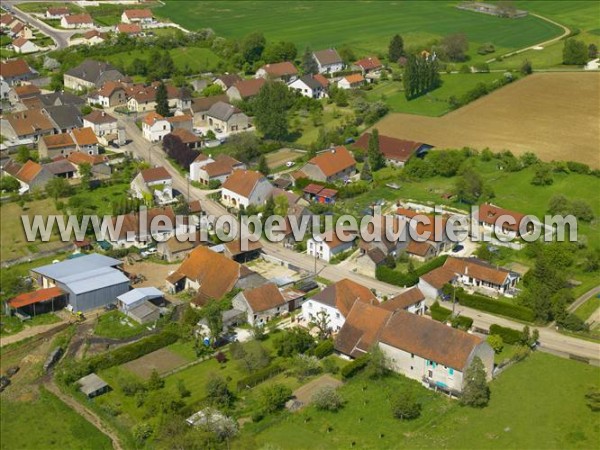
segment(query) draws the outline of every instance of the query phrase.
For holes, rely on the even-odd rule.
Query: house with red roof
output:
[[[23,81],[27,81],[37,76],[37,72],[30,67],[24,59],[14,59],[0,62],[0,80],[6,82],[9,86],[13,86],[19,84]]]
[[[130,185],[133,195],[137,198],[144,199],[150,196],[154,198],[159,206],[173,202],[173,192],[172,188],[173,182],[172,177],[164,167],[160,166],[142,170],[132,181]]]
[[[345,76],[340,79],[337,84],[338,88],[343,89],[355,89],[360,87],[365,84],[366,81],[362,74],[356,73],[349,75]]]
[[[226,154],[221,154],[213,158],[204,154],[200,154],[190,166],[190,179],[201,183],[207,187],[213,182],[224,183],[234,170],[242,169],[246,169],[246,165]]]
[[[260,172],[248,170],[234,170],[222,185],[221,196],[221,202],[225,205],[236,209],[247,208],[251,205],[257,206],[261,206],[269,197],[273,188],[265,176]]]
[[[86,28],[92,28],[94,24],[91,15],[85,13],[80,14],[76,14],[63,16],[61,19],[61,27],[69,29]]]
[[[381,152],[388,163],[398,167],[403,167],[410,158],[414,156],[420,156],[432,148],[433,146],[425,143],[399,139],[379,134],[379,147]],[[366,152],[371,138],[371,133],[364,132],[354,144],[357,147]]]
[[[29,191],[30,192],[35,189],[44,189],[47,183],[53,178],[53,174],[41,165],[39,163],[29,160],[23,165],[10,160],[2,166],[2,171],[6,174],[18,180],[21,186],[18,193],[22,194]]]
[[[363,58],[357,61],[352,65],[352,69],[359,70],[361,71],[363,76],[367,76],[368,74],[380,71],[383,67],[383,65],[379,59],[375,56],[371,56]]]
[[[172,128],[168,120],[161,115],[153,111],[151,111],[146,115],[142,121],[142,132],[145,139],[151,142],[158,142],[162,141],[164,137],[171,132]]]
[[[312,180],[324,182],[333,182],[347,179],[356,173],[356,161],[350,152],[343,146],[338,146],[322,152],[308,161],[306,165],[301,169],[304,174]]]
[[[226,94],[230,101],[234,101],[247,100],[257,95],[262,87],[267,81],[263,78],[257,78],[239,81],[229,88],[227,89]]]
[[[331,230],[325,233],[313,236],[307,240],[307,254],[319,259],[329,262],[336,256],[353,249],[354,241],[357,233],[349,231]]]
[[[120,23],[115,26],[115,32],[125,34],[129,36],[139,36],[142,32],[142,26],[138,23]]]
[[[276,81],[282,81],[288,83],[295,80],[298,76],[298,71],[292,62],[288,61],[270,64],[267,64],[258,69],[255,75],[255,78],[261,78]]]
[[[69,8],[65,6],[66,7],[48,7],[45,14],[45,18],[48,19],[53,19],[58,20],[63,19],[61,18],[70,14],[70,12]]]
[[[140,24],[149,23],[153,22],[153,15],[151,9],[131,9],[123,11],[121,18],[121,22],[127,24],[134,24],[132,23]]]
[[[261,286],[245,290],[237,294],[232,300],[232,304],[233,308],[245,312],[247,319],[247,323],[253,326],[263,326],[272,319],[289,312],[289,307],[286,299],[279,288],[273,283],[267,283]]]

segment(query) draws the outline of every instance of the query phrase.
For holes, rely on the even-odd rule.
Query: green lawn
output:
[[[47,325],[60,322],[60,318],[52,313],[46,313],[35,316],[24,322],[20,320],[15,316],[1,316],[2,327],[0,331],[0,335],[5,336],[17,333],[21,331],[26,327],[33,327],[41,325]]]
[[[32,2],[30,3],[22,3],[18,4],[17,8],[25,12],[34,13],[45,13],[49,7],[68,7],[71,13],[79,13],[84,11],[84,9],[77,5],[71,2]]]
[[[575,310],[575,314],[583,320],[587,320],[600,306],[600,299],[597,295],[590,298]]]
[[[94,330],[94,334],[98,336],[117,339],[129,338],[130,337],[135,336],[146,330],[146,327],[129,318],[119,311],[111,311],[100,316]]]
[[[377,382],[365,381],[362,376],[348,382],[340,391],[348,403],[339,413],[320,412],[311,407],[299,413],[286,415],[278,420],[245,426],[242,440],[237,448],[243,448],[254,439],[258,447],[270,445],[283,449],[311,448],[316,449],[350,448],[353,440],[360,449],[425,448],[495,448],[544,449],[594,448],[600,437],[597,415],[586,408],[584,396],[590,386],[599,385],[600,372],[598,368],[536,352],[527,360],[509,368],[491,384],[492,396],[489,406],[483,409],[466,408],[442,395],[436,394],[401,376],[392,376]],[[422,417],[410,422],[402,422],[393,418],[390,411],[390,401],[399,391],[412,389],[423,405]],[[332,428],[331,433],[326,431],[328,426]]]
[[[367,98],[372,101],[376,101],[383,100],[389,107],[392,112],[408,113],[429,116],[442,116],[450,111],[448,101],[451,96],[459,98],[472,89],[479,83],[491,84],[495,80],[499,79],[503,77],[503,73],[484,73],[462,74],[459,73],[455,74],[441,74],[442,84],[440,87],[429,93],[409,101],[405,97],[401,81],[386,81],[375,85],[373,89],[367,92]]]
[[[324,104],[322,119],[319,123],[315,124],[309,114],[304,114],[296,113],[290,120],[292,133],[297,132],[299,135],[295,142],[301,145],[307,146],[316,141],[319,129],[324,127],[331,130],[342,124],[344,119],[352,115],[352,111],[348,108],[342,108],[334,105]]]
[[[5,398],[0,402],[2,437],[0,444],[1,449],[37,450],[42,449],[49,450],[54,449],[61,450],[65,449],[80,450],[92,449],[97,450],[112,450],[112,444],[109,438],[63,403],[56,397],[42,388],[37,399],[25,401],[13,401]]]
[[[221,59],[211,50],[207,48],[193,47],[180,47],[169,51],[177,68],[183,71],[186,67],[195,72],[203,72],[216,70]],[[152,50],[150,48],[146,51],[137,49],[132,51],[117,53],[106,57],[106,60],[120,67],[128,67],[134,58],[146,59],[150,58]]]
[[[560,28],[532,16],[517,20],[506,20],[490,16],[456,9],[453,2],[441,1],[364,2],[346,1],[250,1],[246,2],[208,1],[188,2],[168,0],[165,6],[157,9],[156,13],[190,29],[213,28],[218,35],[239,38],[256,31],[263,32],[268,40],[285,40],[294,42],[300,50],[310,46],[315,49],[348,44],[358,53],[385,52],[390,38],[395,33],[402,33],[407,46],[424,46],[445,35],[464,31],[471,43],[469,52],[476,61],[488,58],[477,55],[476,50],[483,43],[490,42],[495,45],[498,53],[520,48],[560,35]]]

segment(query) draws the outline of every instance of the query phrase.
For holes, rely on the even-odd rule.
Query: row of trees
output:
[[[441,82],[437,60],[431,56],[417,55],[409,55],[404,70],[403,77],[403,81],[405,96],[409,100],[424,94],[440,86]]]

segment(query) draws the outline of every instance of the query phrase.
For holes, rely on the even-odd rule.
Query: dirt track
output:
[[[507,86],[440,118],[435,118],[405,114],[390,114],[374,126],[382,134],[427,143],[439,148],[460,148],[467,146],[482,150],[487,147],[495,151],[509,150],[518,155],[533,150],[542,160],[571,160],[583,162],[594,168],[600,168],[600,154],[599,150],[600,136],[600,72],[571,73],[537,73]]]

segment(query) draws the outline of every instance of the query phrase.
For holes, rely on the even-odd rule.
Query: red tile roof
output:
[[[278,63],[271,64],[267,64],[261,68],[271,76],[274,77],[279,77],[293,75],[297,75],[298,71],[292,62],[287,61]]]
[[[428,242],[423,242],[411,240],[407,246],[406,252],[413,255],[424,257],[431,251],[432,245]]]
[[[356,73],[358,74],[352,74],[344,77],[346,81],[352,85],[352,84],[361,83],[365,81],[364,77],[360,74]]]
[[[137,34],[141,33],[142,29],[140,25],[136,23],[131,24],[125,23],[120,23],[116,25],[116,30],[118,33],[131,34]]]
[[[110,115],[104,111],[100,110],[94,110],[87,115],[82,118],[89,122],[96,124],[100,124],[117,122],[117,119]]]
[[[25,293],[19,295],[15,297],[8,302],[10,306],[14,308],[18,308],[33,304],[42,302],[47,301],[65,294],[60,288],[56,287],[50,287],[52,288],[41,289],[33,292]]]
[[[356,162],[348,150],[343,146],[339,146],[332,150],[328,150],[316,156],[309,161],[308,164],[313,164],[320,168],[325,176],[330,176],[356,165]]]
[[[374,57],[369,57],[356,61],[355,65],[356,65],[360,67],[364,70],[366,71],[378,69],[382,67],[382,63],[381,62],[377,57],[373,56]]]
[[[264,175],[259,172],[250,170],[234,170],[224,183],[223,182],[222,189],[227,189],[241,196],[248,198],[260,180],[265,179]]]
[[[328,286],[322,291],[313,297],[314,300],[328,305],[337,308],[344,317],[346,317],[357,300],[364,303],[376,304],[378,301],[374,294],[368,288],[349,279],[345,279]]]
[[[329,84],[329,80],[323,75],[319,73],[320,74],[315,74],[313,77],[313,79],[317,81],[323,88],[327,88],[327,87]]]
[[[262,87],[266,82],[266,80],[262,78],[255,79],[243,80],[236,83],[233,87],[237,89],[241,97],[245,99],[257,95]]]
[[[66,147],[70,146],[75,147],[75,143],[72,138],[67,132],[59,134],[43,136],[42,139],[47,148],[50,149]]]
[[[101,155],[90,155],[86,153],[78,152],[73,152],[68,155],[67,159],[72,163],[76,165],[89,164],[93,166],[104,163],[108,161],[108,157]]]
[[[160,181],[168,179],[171,179],[171,175],[168,172],[164,167],[160,166],[161,167],[150,168],[142,170],[140,173],[143,179],[146,183],[151,182]]]
[[[286,305],[286,301],[277,287],[274,283],[268,283],[253,289],[245,290],[242,294],[252,309],[253,313],[265,311]]]
[[[82,24],[93,23],[93,21],[92,17],[88,14],[83,13],[85,14],[77,14],[65,16],[64,18],[68,24]]]
[[[405,162],[423,145],[423,143],[393,138],[383,135],[379,135],[379,146],[380,150],[386,159],[403,162]],[[355,145],[365,151],[368,151],[368,145],[371,135],[370,133],[365,133],[356,141]]]
[[[403,310],[424,300],[426,298],[418,287],[414,287],[392,298],[387,301],[380,304],[381,308],[383,308],[389,311]]]
[[[130,19],[143,19],[152,18],[153,16],[152,11],[149,9],[130,9],[132,10],[128,10],[124,11],[125,15]]]
[[[348,315],[342,328],[335,339],[335,349],[340,352],[353,357],[357,357],[362,355],[369,351],[373,345],[377,343],[379,335],[384,326],[390,319],[392,315],[391,311],[381,308],[377,305],[356,301],[353,305]]]
[[[308,185],[303,189],[303,193],[311,194],[315,195],[322,191],[325,188],[321,185],[312,183]]]
[[[23,37],[20,37],[12,41],[12,45],[15,47],[20,48],[27,43],[31,41],[30,40]],[[35,43],[34,44],[35,46]]]
[[[93,145],[98,144],[98,140],[95,134],[92,129],[93,128],[87,127],[81,128],[76,128],[71,131],[73,138],[78,145]]]
[[[510,273],[508,270],[501,268],[497,268],[481,260],[473,258],[462,258],[448,257],[443,267],[448,270],[454,273],[471,277],[480,280],[492,283],[498,285],[502,285]]]
[[[161,115],[159,114],[154,111],[151,111],[145,116],[143,120],[147,125],[152,126],[157,120],[161,120],[166,119]]]
[[[25,60],[21,59],[16,59],[0,63],[0,74],[5,78],[10,78],[27,74],[32,73],[31,69],[28,65]]]
[[[26,183],[32,182],[42,170],[42,166],[39,164],[29,159],[22,167],[19,171],[17,175],[18,179]]]
[[[483,204],[479,206],[479,221],[490,225],[494,225],[497,219],[501,216],[505,216],[512,217],[517,224],[513,225],[505,222],[502,226],[510,231],[519,232],[519,224],[526,215],[521,213],[509,210],[490,204]]]
[[[435,269],[419,277],[424,281],[438,290],[443,288],[447,284],[451,282],[456,276],[451,270],[443,266]]]

